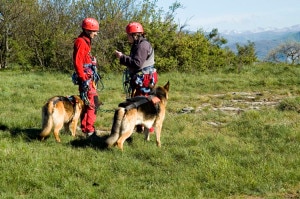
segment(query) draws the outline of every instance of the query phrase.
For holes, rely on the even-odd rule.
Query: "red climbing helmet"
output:
[[[94,31],[99,31],[99,24],[97,20],[93,18],[85,18],[82,23],[82,28],[87,30]]]
[[[133,22],[129,23],[126,27],[126,32],[127,34],[138,33],[144,33],[144,32],[143,28],[141,24],[137,22]]]

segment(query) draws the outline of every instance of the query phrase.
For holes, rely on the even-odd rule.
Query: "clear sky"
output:
[[[284,28],[300,24],[300,0],[178,0],[176,1],[182,3],[182,8],[178,9],[175,16],[176,20],[175,22],[181,25],[187,23],[188,25],[186,29],[194,31],[198,29],[201,29],[205,31],[210,31],[214,28],[218,28],[219,32],[230,31],[236,31],[241,32],[250,30],[253,31],[259,31],[260,29],[277,28]],[[158,0],[157,5],[167,11],[169,6],[173,4],[175,0]]]

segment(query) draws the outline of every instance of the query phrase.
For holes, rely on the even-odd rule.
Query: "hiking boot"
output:
[[[96,133],[97,132],[90,132],[88,133],[84,133],[85,139],[91,141],[98,137]]]
[[[86,136],[86,141],[91,142],[89,143],[94,144],[98,142],[99,141],[99,137],[97,136],[96,132],[90,132],[92,133],[87,133]]]
[[[95,134],[95,132],[87,132],[89,133],[85,133],[85,137],[88,138],[89,138]]]

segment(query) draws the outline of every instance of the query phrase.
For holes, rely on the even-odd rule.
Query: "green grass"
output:
[[[162,147],[157,149],[154,135],[149,143],[144,141],[142,135],[134,133],[132,143],[125,142],[123,153],[116,148],[108,150],[85,144],[78,138],[74,140],[69,133],[61,132],[62,143],[56,143],[53,136],[41,143],[35,136],[41,131],[41,108],[47,99],[55,95],[68,95],[77,94],[77,87],[72,84],[69,74],[41,72],[20,72],[5,70],[0,72],[0,155],[1,159],[0,198],[88,198],[230,198],[299,198],[300,186],[300,146],[299,103],[300,87],[300,68],[276,65],[258,65],[244,68],[240,74],[226,73],[210,73],[188,74],[176,73],[160,74],[159,79],[160,86],[170,80],[170,97],[162,133]],[[100,99],[104,104],[98,112],[96,125],[97,129],[110,130],[114,108],[125,99],[122,87],[121,74],[104,74],[103,82],[106,89],[99,92]],[[250,109],[247,102],[276,102],[275,106],[263,105],[258,109]],[[219,108],[226,107],[239,107],[242,111],[223,111]],[[247,98],[241,93],[236,92],[261,93],[253,98]],[[188,113],[181,113],[186,106],[195,109]],[[234,102],[240,100],[245,100],[240,105]]]

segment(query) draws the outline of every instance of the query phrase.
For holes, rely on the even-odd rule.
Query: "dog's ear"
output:
[[[164,89],[168,91],[169,91],[169,85],[170,85],[169,81],[165,84]]]

